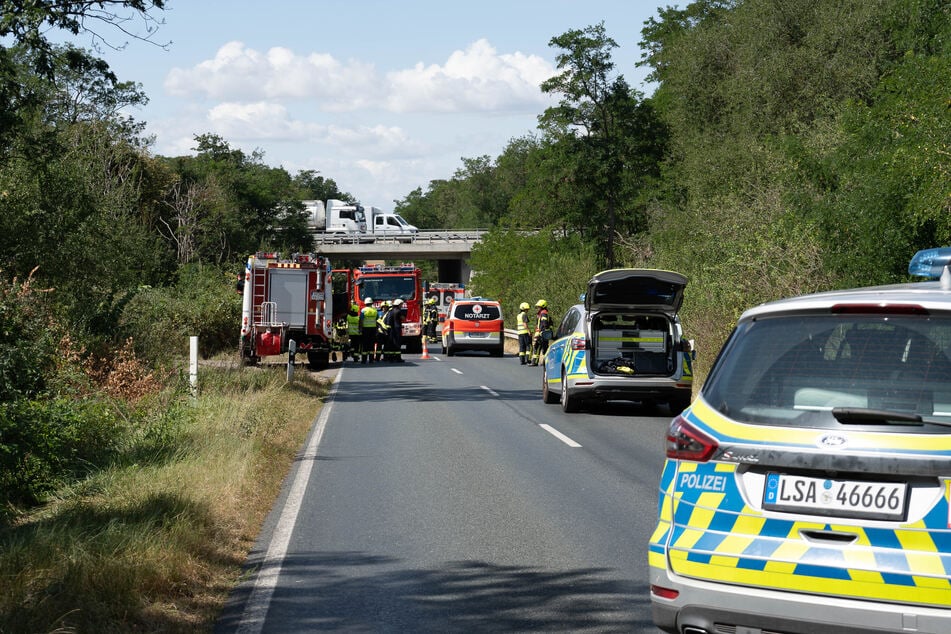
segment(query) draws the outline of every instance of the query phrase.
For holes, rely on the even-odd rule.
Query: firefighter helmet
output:
[[[366,305],[370,305],[373,303],[373,299],[370,297],[365,297],[364,300],[364,304]]]
[[[538,308],[547,308],[547,301],[543,299],[541,299],[536,302],[535,307]]]
[[[427,301],[428,304],[435,304],[437,300],[436,297],[430,297]]]
[[[519,307],[520,310],[528,310],[530,309],[530,305],[526,302],[522,302]]]
[[[392,302],[393,306],[400,306],[403,304],[403,300],[400,298],[398,298]]]

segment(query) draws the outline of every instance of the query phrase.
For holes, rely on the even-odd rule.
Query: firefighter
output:
[[[425,335],[429,343],[435,343],[437,339],[438,311],[437,298],[432,296],[427,299],[424,315]]]
[[[529,365],[531,359],[532,349],[532,338],[529,327],[529,315],[530,305],[526,302],[522,302],[519,306],[520,311],[516,317],[517,323],[517,332],[519,349],[518,356],[521,365]]]
[[[531,361],[531,365],[538,366],[540,361],[544,356],[547,351],[553,333],[552,332],[546,300],[541,299],[536,302],[537,315],[536,326],[533,338]]]
[[[389,349],[389,323],[387,319],[388,315],[392,312],[392,302],[387,300],[382,303],[380,315],[378,319],[376,358],[377,361],[389,360],[390,353]]]
[[[333,326],[333,337],[331,343],[331,361],[336,363],[337,351],[341,351],[341,361],[345,360],[347,356],[347,351],[349,346],[348,337],[348,326],[345,317],[341,317]]]
[[[360,313],[361,342],[362,346],[361,351],[361,363],[366,364],[369,358],[369,363],[373,363],[374,346],[377,336],[377,331],[378,311],[373,305],[373,299],[368,297],[364,299],[365,306]]]
[[[349,312],[346,317],[348,338],[348,348],[344,356],[344,361],[347,356],[352,356],[353,361],[359,361],[362,348],[362,336],[360,322],[360,311],[359,306],[355,303],[351,303]]]
[[[403,312],[404,303],[402,299],[397,298],[384,319],[387,326],[388,339],[386,347],[387,361],[399,363],[404,363],[401,352],[402,346],[402,334]]]

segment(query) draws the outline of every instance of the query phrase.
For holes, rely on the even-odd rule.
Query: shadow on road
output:
[[[522,632],[539,631],[654,632],[646,586],[610,577],[611,569],[593,568],[549,571],[532,567],[501,565],[479,561],[448,562],[435,568],[406,569],[393,559],[356,552],[335,552],[297,556],[283,562],[281,586],[273,593],[265,631],[438,632]],[[240,624],[243,598],[239,592],[217,623],[215,633],[236,632]]]

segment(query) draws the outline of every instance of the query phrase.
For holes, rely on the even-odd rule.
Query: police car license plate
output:
[[[763,500],[763,509],[786,511],[800,511],[813,514],[874,519],[888,519],[897,520],[905,518],[907,494],[907,482],[875,482],[827,479],[771,472],[767,474]]]

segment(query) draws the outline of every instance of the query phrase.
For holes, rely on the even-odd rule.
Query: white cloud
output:
[[[373,65],[354,61],[342,64],[330,55],[315,53],[301,57],[288,48],[274,47],[263,53],[247,47],[242,42],[232,41],[220,47],[213,59],[202,61],[190,69],[174,68],[167,74],[164,85],[167,92],[174,96],[187,97],[202,95],[214,100],[320,99],[323,108],[329,110],[347,110],[362,106],[378,84]]]
[[[548,99],[539,89],[540,83],[554,74],[555,69],[541,57],[519,53],[499,55],[487,40],[481,39],[472,44],[464,51],[455,51],[443,66],[417,64],[414,68],[390,73],[387,78],[389,86],[387,101],[388,109],[398,112],[421,111],[477,111],[538,109],[547,105]]]
[[[350,111],[382,106],[394,112],[434,112],[514,110],[535,110],[548,104],[549,99],[540,92],[539,84],[554,73],[554,68],[542,57],[520,53],[499,54],[486,39],[479,39],[466,49],[453,52],[443,65],[420,63],[409,69],[394,71],[381,78],[372,64],[351,60],[344,64],[327,54],[317,53],[302,56],[285,47],[273,47],[263,54],[235,40],[223,45],[213,59],[202,61],[189,69],[173,68],[165,78],[165,89],[172,95],[186,98],[200,96],[214,100],[235,101],[315,100],[318,108],[325,111]]]

